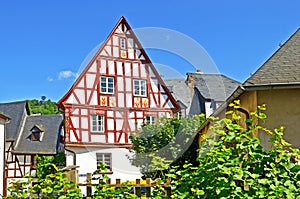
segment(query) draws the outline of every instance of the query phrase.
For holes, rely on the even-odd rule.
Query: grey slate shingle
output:
[[[164,82],[165,83],[167,87],[172,87],[172,91],[171,93],[175,99],[176,100],[178,100],[187,107],[190,105],[191,101],[191,95],[190,90],[186,83],[185,84],[186,79],[182,78],[179,78],[175,79],[165,79]]]
[[[298,29],[279,49],[259,68],[251,77],[246,80],[243,86],[253,86],[266,85],[287,84],[291,84],[300,83],[300,29]]]
[[[203,97],[207,99],[212,99],[216,101],[225,101],[233,92],[237,88],[240,83],[224,75],[220,74],[207,74],[191,73],[186,74],[195,76],[195,86],[200,92]],[[165,79],[164,81],[167,87],[172,87],[172,91],[171,93],[177,101],[179,101],[185,105],[186,107],[190,107],[191,103],[191,92],[186,82],[186,79],[182,78],[176,79]]]

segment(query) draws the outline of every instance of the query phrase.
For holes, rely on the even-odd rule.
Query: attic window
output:
[[[44,131],[42,128],[36,125],[30,130],[31,132],[31,138],[30,136],[31,141],[41,141],[42,135],[42,134]]]
[[[123,37],[121,37],[120,40],[120,47],[122,50],[126,50],[126,39]]]

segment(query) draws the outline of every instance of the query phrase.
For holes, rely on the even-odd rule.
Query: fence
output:
[[[171,195],[171,189],[170,184],[169,182],[165,183],[160,183],[160,179],[157,179],[151,182],[151,181],[150,177],[145,180],[137,179],[134,181],[129,181],[123,183],[122,184],[121,179],[116,179],[115,184],[111,183],[111,179],[106,180],[105,185],[102,185],[104,181],[103,179],[99,179],[97,183],[93,183],[94,180],[92,180],[92,175],[91,173],[87,173],[86,178],[86,183],[78,183],[76,184],[80,187],[86,187],[86,193],[82,193],[88,198],[86,199],[91,198],[92,194],[92,187],[94,186],[113,187],[116,189],[129,186],[133,189],[130,191],[139,197],[143,196],[150,197],[151,197],[153,189],[153,187],[160,186],[164,192],[166,196],[170,197]]]

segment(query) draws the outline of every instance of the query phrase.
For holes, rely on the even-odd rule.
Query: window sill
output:
[[[94,173],[95,175],[106,174],[113,174],[113,171],[108,171],[104,172]]]
[[[89,133],[94,134],[101,134],[105,135],[105,132],[92,131]]]

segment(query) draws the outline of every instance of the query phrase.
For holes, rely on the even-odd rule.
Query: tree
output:
[[[132,164],[140,168],[145,178],[146,177],[153,177],[151,178],[161,177],[170,164],[173,165],[182,165],[185,163],[195,162],[196,158],[197,158],[196,153],[197,146],[193,145],[193,140],[192,136],[196,130],[203,122],[205,118],[204,115],[196,115],[192,117],[179,119],[175,118],[171,119],[163,118],[153,124],[144,124],[137,135],[133,134],[129,137],[133,145],[132,151],[133,155],[130,159]],[[192,145],[194,148],[194,153],[189,150]]]
[[[41,100],[34,99],[32,100],[27,100],[29,107],[31,115],[32,114],[43,114],[41,115],[50,114],[57,114],[61,113],[61,112],[58,107],[56,103],[51,101],[49,98],[47,101],[45,96],[42,96]]]

